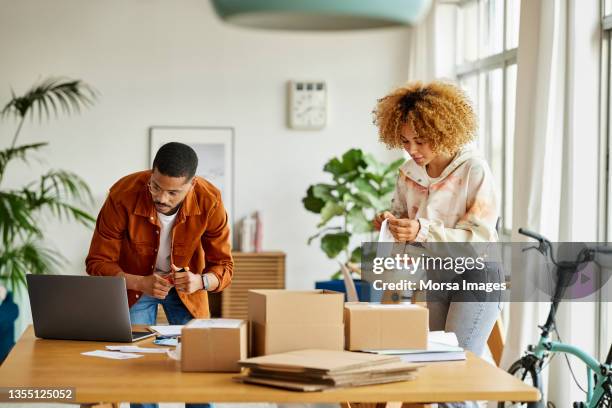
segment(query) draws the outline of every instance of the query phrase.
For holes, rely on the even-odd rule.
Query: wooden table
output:
[[[231,373],[181,373],[178,363],[161,354],[147,354],[142,358],[126,360],[113,360],[84,356],[79,353],[100,349],[111,343],[36,339],[30,325],[0,368],[0,387],[76,387],[76,403],[107,402],[332,402],[358,401],[363,402],[397,401],[410,402],[446,402],[472,400],[494,400],[535,401],[539,399],[539,392],[498,368],[469,353],[466,361],[432,363],[419,370],[417,379],[413,381],[310,393],[302,393],[233,382]],[[144,346],[151,346],[152,338],[135,343]]]

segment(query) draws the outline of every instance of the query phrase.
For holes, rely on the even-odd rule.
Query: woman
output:
[[[473,140],[477,126],[475,114],[467,97],[459,88],[449,83],[435,81],[428,84],[414,82],[398,89],[378,101],[373,120],[379,129],[380,140],[390,148],[403,148],[411,158],[400,168],[391,210],[377,215],[374,222],[378,230],[384,219],[397,242],[449,243],[458,242],[496,242],[498,238],[496,228],[499,213],[498,194],[489,166],[468,144]],[[458,297],[456,292],[427,293],[431,329],[456,332],[460,346],[478,355],[482,354],[488,337],[500,311],[501,301],[477,298],[467,301]],[[462,276],[437,270],[427,270],[427,277],[436,281],[464,279],[501,281],[500,270],[488,264],[483,276],[472,270],[466,271]]]

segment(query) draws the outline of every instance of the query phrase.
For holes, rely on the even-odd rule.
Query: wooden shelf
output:
[[[210,293],[209,297],[211,316],[218,317],[244,319],[248,319],[248,289],[285,289],[285,253],[277,251],[255,253],[233,252],[234,266],[234,272],[231,284],[221,293]]]

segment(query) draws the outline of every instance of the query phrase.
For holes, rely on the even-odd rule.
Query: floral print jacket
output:
[[[391,211],[397,216],[404,218],[418,219],[421,227],[416,239],[417,242],[496,242],[498,238],[496,227],[499,215],[499,197],[490,168],[482,156],[472,147],[463,147],[438,178],[431,178],[423,168],[410,159],[400,167]]]

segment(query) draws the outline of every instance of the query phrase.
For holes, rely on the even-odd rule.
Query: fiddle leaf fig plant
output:
[[[329,174],[331,181],[312,185],[308,187],[306,194],[302,201],[306,210],[321,215],[317,227],[317,232],[308,239],[308,244],[319,238],[321,248],[328,258],[335,259],[342,256],[344,264],[358,264],[361,260],[361,245],[351,246],[351,236],[370,234],[369,240],[373,239],[373,219],[376,214],[389,208],[395,187],[397,171],[405,159],[399,159],[389,164],[378,161],[373,155],[364,153],[361,149],[350,149],[341,156],[330,159],[324,166],[323,171]],[[339,270],[331,278],[336,279],[342,275]]]

